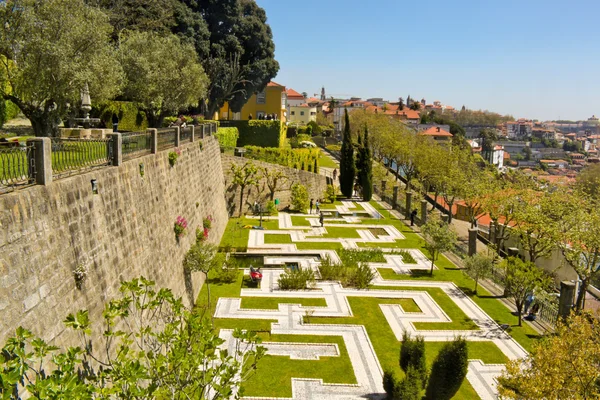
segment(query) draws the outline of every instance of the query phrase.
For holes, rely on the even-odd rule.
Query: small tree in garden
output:
[[[210,324],[198,314],[184,307],[181,298],[176,298],[170,289],[156,289],[153,282],[142,278],[121,283],[120,296],[106,304],[104,314],[103,335],[105,339],[100,346],[92,346],[90,335],[92,326],[88,312],[83,310],[67,316],[65,323],[67,327],[76,331],[82,342],[63,350],[47,343],[22,327],[17,328],[14,337],[8,339],[0,354],[0,393],[5,399],[21,396],[34,398],[81,399],[106,398],[194,398],[211,399],[236,397],[242,383],[248,379],[255,370],[257,362],[265,353],[255,333],[236,329],[232,335],[236,340],[229,352],[218,351],[224,342]]]
[[[400,360],[399,358],[400,367],[406,372],[408,372],[409,368],[413,368],[415,376],[425,385],[427,378],[427,372],[424,337],[418,336],[414,339],[411,338],[410,334],[405,331],[403,334],[403,338],[400,351]]]
[[[477,293],[478,281],[481,279],[485,279],[490,276],[493,268],[494,262],[495,257],[489,255],[477,253],[476,255],[470,256],[466,258],[464,263],[466,272],[474,279],[475,283],[474,291],[476,295]]]
[[[348,198],[352,198],[356,170],[354,156],[354,148],[352,142],[349,117],[346,109],[345,111],[345,122],[342,146],[341,151],[340,169],[339,173],[340,187],[342,194]]]
[[[256,186],[259,182],[258,175],[258,170],[255,165],[251,162],[247,162],[242,166],[238,166],[232,162],[231,167],[231,172],[233,177],[232,184],[240,187],[240,215],[244,214],[243,213],[243,204],[244,194],[246,187]]]
[[[422,231],[426,242],[425,247],[431,254],[431,266],[430,275],[433,275],[433,269],[435,261],[439,258],[439,255],[443,252],[451,250],[455,244],[457,239],[456,233],[451,229],[449,225],[437,218],[432,218],[423,226]]]
[[[207,287],[208,297],[208,308],[210,308],[210,289],[208,275],[210,271],[222,265],[223,260],[221,256],[217,256],[217,251],[218,249],[216,245],[203,241],[197,241],[188,251],[185,256],[183,262],[183,267],[192,272],[202,272],[205,276],[205,283]]]
[[[308,192],[306,186],[298,183],[294,183],[291,188],[291,201],[293,209],[305,214],[308,210],[309,206]]]
[[[362,141],[359,141],[360,145],[358,152],[357,166],[359,181],[362,188],[362,197],[364,201],[371,201],[373,189],[372,182],[372,160],[371,151],[369,146],[368,133],[366,125]]]
[[[528,295],[535,291],[539,293],[544,291],[550,286],[551,282],[549,277],[546,272],[540,269],[534,264],[530,262],[526,262],[516,257],[510,257],[502,261],[501,265],[506,270],[505,286],[506,290],[505,294],[514,300],[517,309],[519,326],[522,326],[522,312]]]
[[[456,393],[459,389],[467,373],[468,367],[468,351],[466,339],[458,337],[451,342],[446,343],[440,351],[432,366],[425,397],[428,400],[450,400]]]
[[[270,200],[273,201],[275,196],[275,194],[288,179],[284,172],[280,170],[274,168],[266,167],[262,167],[261,170],[262,176],[270,192]]]

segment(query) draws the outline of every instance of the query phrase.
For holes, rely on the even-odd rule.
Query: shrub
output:
[[[399,365],[406,373],[411,367],[418,378],[423,386],[427,380],[427,371],[424,340],[422,336],[418,336],[414,339],[411,338],[410,334],[405,331],[403,334],[403,338],[400,351]]]
[[[327,144],[326,149],[332,152],[340,152],[341,150],[341,146],[339,145],[328,145]]]
[[[323,195],[324,199],[330,203],[334,203],[337,199],[336,190],[334,186],[335,185],[327,185],[326,189]]]
[[[270,215],[278,215],[278,211],[274,201],[268,201],[266,205],[266,212]]]
[[[234,127],[230,127],[226,128],[220,126],[217,131],[216,136],[218,140],[221,147],[224,148],[232,148],[236,147],[239,136],[238,128]]]
[[[293,209],[305,214],[308,210],[309,204],[308,193],[305,185],[295,183],[291,188],[291,201]]]
[[[104,122],[105,126],[110,127],[112,126],[112,117],[114,113],[119,117],[119,131],[140,131],[144,130],[149,126],[144,112],[139,110],[135,103],[120,101],[107,101],[99,103],[97,106],[93,106],[90,116],[99,118]]]
[[[175,164],[176,164],[177,160],[181,154],[181,152],[179,149],[175,149],[175,151],[169,152],[168,157],[169,163],[172,168]]]
[[[322,133],[322,129],[320,125],[315,121],[311,121],[306,125],[309,126],[310,126],[312,130],[312,135],[319,135]]]
[[[261,147],[274,147],[278,148],[285,145],[285,141],[287,129],[286,125],[280,121],[248,120],[250,121],[228,121],[231,127],[236,127],[239,133],[238,146],[242,146],[253,145]]]
[[[308,165],[314,165],[320,154],[320,149],[292,149],[268,148],[253,146],[246,146],[246,152],[245,157],[247,158],[259,160],[270,163],[281,165],[298,169],[298,166],[303,164]]]
[[[313,284],[315,279],[313,271],[310,269],[286,269],[283,274],[279,276],[278,282],[280,290],[302,290],[311,288]]]
[[[381,249],[370,249],[366,250],[352,249],[340,249],[339,254],[340,258],[343,264],[347,266],[357,266],[361,262],[386,262]]]
[[[340,255],[342,262],[340,263],[333,263],[331,259],[327,256],[321,260],[319,268],[322,280],[331,280],[340,281],[343,286],[352,286],[361,289],[367,288],[375,276],[367,264],[362,262],[360,263],[345,255],[343,251],[361,253],[361,251],[345,250],[341,250]]]
[[[386,397],[389,399],[394,399],[394,390],[398,384],[399,379],[395,372],[390,370],[385,370],[383,376],[383,385],[384,389],[388,396]]]
[[[415,264],[417,263],[411,253],[405,250],[401,250],[397,251],[394,251],[393,254],[397,254],[402,256],[402,259],[403,263],[410,264]]]
[[[422,383],[417,372],[416,372],[412,366],[407,369],[405,378],[394,387],[393,398],[400,400],[421,400],[421,393]]]
[[[239,265],[238,260],[233,257],[228,257],[230,258],[224,261],[224,257],[223,258],[222,268],[217,269],[216,279],[220,282],[227,283],[231,283],[235,282],[238,276],[239,270]],[[219,257],[220,256],[224,256],[222,253],[218,253]]]
[[[181,236],[185,234],[188,225],[187,221],[184,217],[180,216],[178,216],[174,224],[174,232],[176,236],[176,239],[179,239]]]
[[[375,274],[366,263],[361,263],[355,268],[351,269],[351,273],[349,281],[350,285],[358,289],[364,289],[368,288],[375,276]]]
[[[326,255],[321,261],[319,268],[320,275],[322,280],[341,280],[345,272],[345,267],[341,264],[333,263],[329,255]]]
[[[430,375],[426,391],[426,399],[431,400],[449,400],[456,394],[466,376],[468,367],[468,352],[467,343],[464,338],[458,337],[453,341],[445,344],[440,351],[432,366]]]

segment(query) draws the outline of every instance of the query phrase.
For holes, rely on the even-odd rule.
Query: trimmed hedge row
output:
[[[318,161],[320,154],[320,150],[315,148],[311,149],[290,149],[268,148],[253,146],[246,146],[246,157],[274,164],[277,164],[297,169],[318,173]]]
[[[93,107],[91,114],[94,117],[100,118],[104,123],[106,127],[112,127],[112,115],[115,114],[119,117],[119,131],[142,131],[148,128],[148,122],[144,112],[140,111],[134,103],[122,101],[109,101],[100,103],[96,106]]]
[[[218,140],[221,147],[228,148],[236,147],[237,142],[239,137],[239,133],[238,128],[232,127],[225,128],[219,127],[217,131],[216,136]]]
[[[280,121],[247,120],[240,120],[238,121],[227,121],[227,126],[236,127],[239,132],[238,146],[250,146],[250,145],[262,147],[283,147],[285,144],[287,129],[286,125]]]

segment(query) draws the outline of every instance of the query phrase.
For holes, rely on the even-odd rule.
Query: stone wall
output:
[[[117,295],[121,281],[143,276],[156,281],[158,286],[171,288],[189,304],[198,294],[202,281],[201,273],[185,273],[182,266],[183,257],[195,240],[195,229],[202,226],[202,218],[211,214],[214,220],[209,239],[217,244],[227,225],[227,211],[224,196],[224,185],[219,146],[215,137],[204,138],[202,151],[198,142],[182,145],[182,153],[174,167],[169,166],[167,150],[125,162],[120,167],[102,167],[83,174],[55,181],[47,186],[36,186],[0,196],[0,340],[1,344],[20,324],[57,345],[77,343],[70,330],[65,330],[62,322],[68,313],[89,308],[95,334],[99,334],[103,303]],[[187,234],[177,241],[173,230],[175,220],[180,215],[187,219],[189,226]],[[79,264],[87,268],[87,277],[81,289],[77,289],[73,271]],[[99,194],[92,194],[90,179],[97,179]],[[143,163],[144,177],[140,172]]]
[[[275,198],[279,199],[280,203],[278,207],[281,210],[291,204],[291,185],[298,182],[306,186],[309,194],[309,198],[318,199],[322,199],[327,186],[327,178],[322,175],[255,160],[223,154],[221,162],[225,179],[225,185],[226,191],[225,195],[230,215],[237,215],[239,211],[240,189],[237,185],[232,185],[232,180],[231,167],[232,163],[241,166],[247,162],[251,162],[259,168],[259,175],[262,168],[267,168],[270,170],[282,170],[287,178],[275,194]],[[256,201],[264,204],[269,200],[270,192],[263,177],[257,187],[247,188],[244,195],[244,212],[249,214],[252,205]]]

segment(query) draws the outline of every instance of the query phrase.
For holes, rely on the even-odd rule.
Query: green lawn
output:
[[[278,304],[299,304],[306,307],[326,307],[327,304],[324,298],[288,298],[266,297],[243,297],[241,303],[241,308],[250,309],[278,309]]]
[[[318,164],[320,167],[333,168],[339,169],[339,165],[335,162],[329,157],[321,153],[321,154],[318,160]]]
[[[308,222],[307,217],[302,216],[298,216],[292,215],[291,218],[293,226],[305,226],[309,227],[311,226],[309,220]]]
[[[330,238],[360,238],[360,236],[355,228],[339,227],[325,227],[327,232],[321,236],[317,236],[315,237]]]
[[[258,219],[246,218],[230,218],[220,243],[220,248],[225,248],[230,247],[245,250],[247,247],[250,229],[244,228],[246,226],[258,226],[260,222]],[[278,220],[263,220],[262,226],[266,229],[271,230],[277,230],[279,226]]]
[[[291,244],[292,242],[290,234],[265,234],[264,237],[264,243],[267,244]]]
[[[337,251],[343,248],[340,242],[296,242],[295,244],[298,250],[335,250]]]

